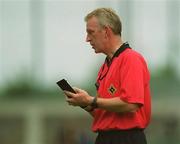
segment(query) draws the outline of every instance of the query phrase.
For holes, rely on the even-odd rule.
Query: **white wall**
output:
[[[95,74],[100,64],[104,59],[104,55],[97,56],[91,48],[88,43],[85,42],[86,34],[84,16],[93,9],[99,7],[111,7],[115,9],[121,17],[123,25],[123,39],[131,44],[132,47],[142,53],[146,59],[152,71],[156,70],[166,65],[167,59],[167,48],[168,46],[167,31],[172,28],[167,27],[167,6],[164,0],[160,0],[156,1],[152,0],[128,0],[130,1],[120,0],[105,1],[99,0],[46,0],[42,1],[42,9],[43,14],[42,23],[40,20],[40,25],[44,34],[37,36],[37,41],[42,42],[43,43],[39,49],[37,48],[38,53],[36,55],[37,63],[39,62],[37,58],[39,53],[39,58],[42,62],[34,68],[32,61],[34,59],[32,46],[36,45],[36,41],[32,45],[32,17],[30,9],[31,4],[29,0],[0,0],[0,85],[10,79],[15,79],[22,69],[29,74],[39,72],[36,77],[40,77],[45,80],[42,82],[48,85],[53,85],[55,81],[63,77],[64,77],[72,81],[72,83],[80,85],[88,80],[90,76]]]
[[[46,64],[45,71],[47,81],[52,82],[52,83],[58,79],[65,77],[73,81],[79,83],[86,81],[87,79],[92,73],[98,61],[98,57],[94,54],[94,50],[92,50],[88,43],[85,42],[86,36],[86,31],[84,19],[85,15],[96,6],[96,2],[87,1],[89,2],[81,1],[60,1],[62,2],[57,1],[45,2],[45,66]]]
[[[30,31],[29,10],[29,5],[28,1],[24,0],[25,1],[12,1],[6,0],[8,1],[3,1],[1,0],[0,3],[0,55],[0,83],[2,83],[8,80],[9,79],[15,78],[18,73],[22,70],[29,72],[31,64],[30,60],[31,56],[30,53],[31,49],[30,44],[31,41],[30,36]]]

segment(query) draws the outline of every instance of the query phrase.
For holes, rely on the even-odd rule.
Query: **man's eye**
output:
[[[89,31],[86,33],[91,34],[95,33],[93,32],[95,31]]]

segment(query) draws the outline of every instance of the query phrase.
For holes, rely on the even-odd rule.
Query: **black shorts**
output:
[[[143,130],[141,129],[132,129],[128,130],[118,130],[104,131],[100,131],[99,130],[98,135],[96,139],[95,144],[147,144],[146,138]]]

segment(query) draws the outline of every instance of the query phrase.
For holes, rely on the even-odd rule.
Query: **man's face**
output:
[[[101,28],[100,27],[98,23],[98,21],[96,17],[93,17],[91,18],[87,21],[86,28],[87,33],[86,42],[89,42],[92,47],[95,51],[95,53],[100,53],[104,51],[104,45],[105,35],[105,31]]]

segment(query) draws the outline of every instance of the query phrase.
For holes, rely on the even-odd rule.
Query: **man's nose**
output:
[[[86,42],[90,42],[90,39],[88,35],[86,37]]]

